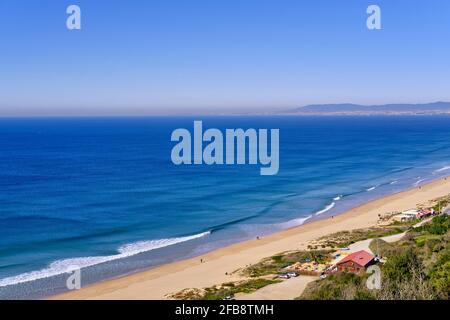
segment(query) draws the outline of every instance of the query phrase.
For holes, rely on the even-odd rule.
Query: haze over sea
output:
[[[68,267],[82,266],[82,285],[200,254],[236,242],[261,236],[310,221],[335,215],[368,200],[417,186],[450,173],[450,116],[411,116],[329,117],[238,116],[228,117],[68,118],[0,119],[0,298],[37,298],[64,291]],[[204,128],[257,128],[280,128],[280,170],[277,176],[260,176],[258,166],[174,166],[170,159],[172,131],[177,128],[192,128],[194,120],[202,120]]]

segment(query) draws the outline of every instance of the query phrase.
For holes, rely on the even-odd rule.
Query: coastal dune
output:
[[[377,224],[379,215],[396,211],[402,211],[413,208],[421,204],[425,204],[434,199],[450,194],[450,178],[442,178],[431,183],[369,202],[332,218],[316,221],[280,232],[257,240],[251,240],[239,243],[207,253],[201,256],[164,265],[149,270],[102,282],[77,290],[51,297],[51,299],[90,299],[101,300],[110,299],[114,300],[123,299],[167,299],[169,295],[187,288],[199,288],[208,287],[226,282],[242,280],[236,270],[257,262],[262,259],[285,251],[306,249],[311,240],[336,232],[371,227]]]

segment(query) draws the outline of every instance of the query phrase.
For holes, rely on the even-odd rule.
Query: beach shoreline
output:
[[[284,230],[259,239],[244,241],[191,258],[177,261],[117,278],[99,282],[78,290],[52,296],[48,299],[67,299],[71,300],[88,299],[102,300],[109,299],[143,299],[152,300],[167,299],[169,295],[187,288],[203,288],[227,282],[243,280],[241,276],[235,271],[257,262],[264,258],[286,251],[306,249],[309,243],[317,238],[341,231],[346,231],[377,226],[380,214],[403,211],[421,205],[427,205],[429,201],[450,194],[450,179],[443,177],[426,184],[370,201],[333,217],[314,221]]]

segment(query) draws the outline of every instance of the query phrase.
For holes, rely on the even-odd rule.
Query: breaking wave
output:
[[[441,168],[434,171],[432,172],[435,173],[439,173],[445,171],[450,170],[450,166],[445,166]]]
[[[37,280],[51,277],[70,272],[76,269],[80,269],[108,262],[133,256],[142,253],[161,248],[192,240],[204,237],[212,233],[209,231],[198,234],[189,236],[155,240],[141,241],[124,245],[118,248],[118,255],[103,256],[83,257],[58,260],[52,263],[47,267],[41,270],[24,273],[19,275],[0,279],[0,287],[3,287]]]
[[[305,222],[311,218],[312,218],[312,215],[310,215],[306,217],[293,219],[286,222],[281,223],[277,224],[277,227],[284,229],[292,228],[293,227],[303,225]]]
[[[316,216],[324,213],[332,209],[336,204],[334,201],[328,205],[323,209],[315,213]]]
[[[414,184],[414,186],[418,186],[423,182],[427,180],[425,179],[421,179],[417,180]]]

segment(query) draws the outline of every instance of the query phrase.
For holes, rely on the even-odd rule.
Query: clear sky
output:
[[[450,0],[440,0],[212,0],[0,0],[0,115],[145,114],[242,111],[246,110],[259,111],[290,108],[313,103],[351,103],[373,104],[408,102],[416,103],[443,100],[450,101]],[[69,31],[66,27],[66,7],[71,4],[80,5],[82,12],[82,30]],[[369,31],[366,26],[366,10],[369,4],[378,4],[382,11],[382,30]]]

